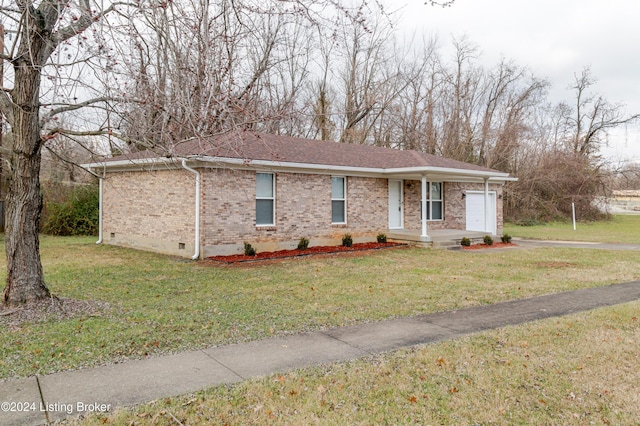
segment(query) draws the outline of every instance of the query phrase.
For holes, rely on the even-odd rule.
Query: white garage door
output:
[[[489,192],[489,208],[488,229],[485,229],[485,196],[484,192],[476,192],[466,191],[466,230],[473,231],[487,232],[496,235],[496,192]]]

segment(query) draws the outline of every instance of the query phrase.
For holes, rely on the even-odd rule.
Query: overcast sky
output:
[[[512,59],[519,65],[529,67],[535,75],[551,81],[550,100],[573,100],[568,86],[584,67],[589,66],[597,82],[595,90],[610,101],[625,103],[627,114],[640,113],[640,0],[458,0],[450,7],[424,6],[424,0],[396,0],[390,3],[395,7],[406,4],[402,12],[401,27],[429,35],[437,35],[443,46],[450,46],[451,36],[467,35],[482,50],[481,63],[490,66],[497,64],[501,57]],[[636,128],[621,129],[612,139],[612,147],[602,152],[612,160],[640,159],[640,131]]]

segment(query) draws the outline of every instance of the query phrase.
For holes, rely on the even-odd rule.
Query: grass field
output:
[[[242,267],[213,267],[155,254],[107,246],[96,246],[93,239],[42,237],[42,254],[47,282],[52,292],[62,297],[109,302],[111,309],[97,316],[23,324],[18,331],[3,328],[0,332],[0,378],[42,374],[125,359],[268,337],[274,334],[306,331],[485,304],[548,293],[634,280],[640,276],[637,253],[584,250],[577,257],[572,249],[511,250],[481,253],[457,252],[406,248],[372,252],[356,257],[335,257],[286,261],[280,264]]]
[[[640,279],[638,252],[630,252],[560,248],[517,249],[456,252],[406,248],[372,252],[355,257],[306,258],[259,266],[215,267],[171,257],[96,244],[94,238],[42,238],[42,257],[49,288],[60,297],[109,302],[111,308],[96,316],[27,323],[16,329],[0,329],[0,378],[22,377],[271,336],[479,305],[561,291]],[[637,367],[640,342],[637,317],[640,305],[636,303],[482,334],[421,348],[323,368],[303,370],[283,376],[264,378],[145,406],[89,422],[123,424],[140,423],[176,424],[168,412],[190,425],[205,421],[223,424],[271,424],[340,423],[365,424],[382,423],[471,424],[528,424],[524,413],[533,409],[541,424],[634,424],[640,422]]]
[[[577,223],[575,232],[571,222],[561,223],[555,223],[531,226],[519,226],[507,223],[504,227],[504,233],[517,237],[547,240],[562,240],[640,244],[640,215],[613,215],[611,220],[599,222],[581,222]]]
[[[640,324],[638,320],[640,301],[614,307],[487,332],[463,338],[343,363],[294,371],[287,374],[254,379],[232,386],[223,386],[177,398],[169,398],[129,409],[123,409],[107,416],[92,416],[76,423],[86,425],[184,424],[257,425],[381,425],[385,424],[414,425],[634,425],[640,424],[640,368]]]

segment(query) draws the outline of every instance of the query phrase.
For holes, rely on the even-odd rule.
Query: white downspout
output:
[[[421,195],[422,213],[421,218],[422,226],[422,230],[421,237],[428,238],[427,229],[427,180],[426,176],[422,176],[421,181]]]
[[[195,206],[195,237],[194,248],[195,246],[194,255],[190,258],[193,260],[199,259],[200,255],[200,195],[201,177],[199,172],[187,166],[186,159],[182,159],[182,167],[186,170],[196,175],[196,183]]]
[[[484,216],[485,220],[484,226],[485,232],[489,232],[489,215],[490,217],[489,208],[490,208],[489,204],[489,179],[485,177],[484,182],[484,208],[485,212]]]
[[[103,179],[101,176],[99,179],[99,238],[96,244],[100,245],[103,241]]]

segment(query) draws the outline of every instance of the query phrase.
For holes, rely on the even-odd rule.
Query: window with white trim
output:
[[[331,177],[332,191],[331,199],[332,209],[332,224],[346,224],[346,177]]]
[[[275,226],[275,175],[272,173],[256,173],[256,226]]]
[[[442,190],[443,186],[442,182],[427,182],[427,220],[432,221],[443,220],[443,192]],[[422,213],[422,203],[420,203],[421,209]]]
[[[431,182],[430,185],[429,197],[427,205],[428,217],[429,220],[443,220],[443,210],[442,187],[442,182]]]

